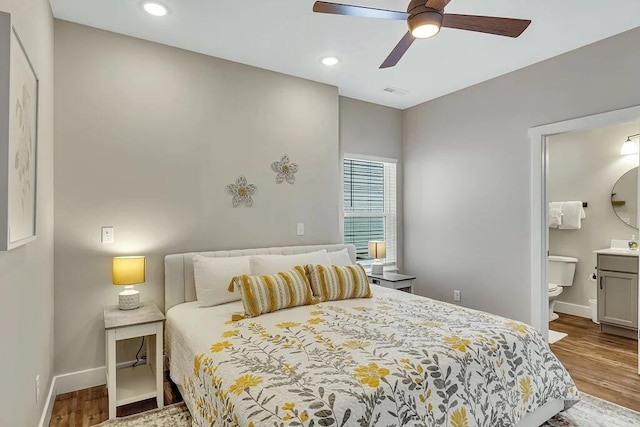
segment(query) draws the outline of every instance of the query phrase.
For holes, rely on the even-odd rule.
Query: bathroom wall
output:
[[[579,259],[573,286],[565,289],[558,299],[559,302],[588,307],[588,299],[596,297],[596,282],[589,279],[590,274],[595,271],[596,259],[594,250],[610,247],[610,239],[629,239],[632,234],[638,234],[638,230],[622,222],[614,212],[610,202],[610,196],[614,185],[625,172],[638,165],[638,155],[621,156],[620,150],[628,135],[639,133],[640,123],[631,123],[611,127],[557,135],[550,138],[548,146],[549,160],[548,176],[549,180],[548,195],[550,201],[577,200],[588,202],[585,219],[580,230],[549,229],[549,248],[551,254],[575,257]],[[561,312],[565,311],[578,312],[580,308],[559,303],[555,309]],[[629,204],[635,203],[627,200]]]

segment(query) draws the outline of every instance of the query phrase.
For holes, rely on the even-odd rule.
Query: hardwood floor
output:
[[[108,419],[108,402],[106,386],[100,386],[56,396],[55,402],[49,427],[83,427],[96,425]],[[157,407],[155,399],[150,399],[117,408],[117,417],[126,416],[146,411]],[[177,388],[169,378],[165,376],[164,388],[165,406],[183,401]]]
[[[599,332],[599,326],[595,324],[589,319],[568,315],[560,314],[560,318],[550,323],[549,327],[554,331],[568,333],[567,337],[550,346],[553,352],[560,360],[573,378],[579,390],[592,395],[628,408],[640,411],[640,375],[638,375],[638,342],[634,340]]]
[[[598,327],[588,319],[568,315],[560,314],[560,318],[550,324],[550,328],[559,332],[566,332],[568,336],[550,347],[567,369],[581,391],[635,410],[640,412],[640,377],[637,372],[637,341],[612,335],[600,333]],[[50,427],[79,427],[92,426],[108,419],[108,403],[106,385],[57,396],[54,406]],[[117,416],[126,416],[156,408],[155,399],[151,399],[118,408]],[[176,387],[167,376],[164,383],[165,404],[169,405],[183,400]]]

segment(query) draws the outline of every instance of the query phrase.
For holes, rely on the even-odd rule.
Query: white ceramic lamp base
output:
[[[377,260],[371,265],[371,273],[375,275],[383,275],[383,264]]]
[[[119,310],[130,310],[139,308],[140,304],[140,293],[131,286],[127,286],[125,290],[119,293]]]

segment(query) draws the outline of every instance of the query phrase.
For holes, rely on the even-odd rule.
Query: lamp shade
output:
[[[369,257],[377,259],[381,259],[386,257],[386,245],[384,241],[369,241]]]
[[[639,151],[639,145],[638,141],[632,141],[632,137],[628,137],[627,141],[622,146],[620,154],[623,155],[637,154]]]
[[[129,256],[125,257],[114,257],[112,267],[112,280],[114,285],[132,285],[146,282],[145,281],[146,260],[144,256]]]

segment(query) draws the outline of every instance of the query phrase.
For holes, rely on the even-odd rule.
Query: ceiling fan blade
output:
[[[427,0],[425,7],[430,8],[438,10],[443,11],[448,4],[451,0]]]
[[[404,37],[403,37],[379,68],[382,69],[389,68],[395,66],[403,56],[412,44],[415,39],[408,31]]]
[[[445,14],[443,20],[442,27],[485,33],[516,38],[520,36],[527,28],[532,21],[528,20],[509,18],[493,17],[469,15]]]
[[[319,13],[323,13],[370,18],[401,20],[408,20],[409,14],[405,12],[371,8],[318,1],[313,5],[313,11]]]

